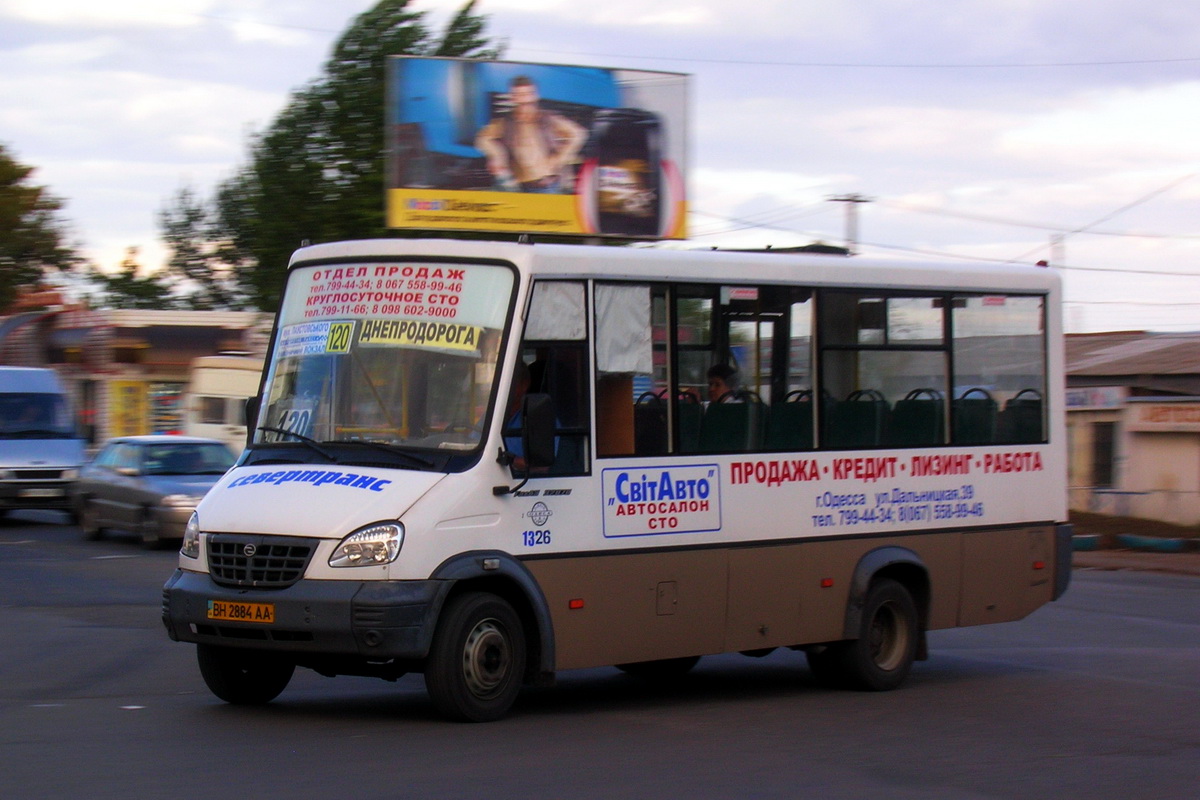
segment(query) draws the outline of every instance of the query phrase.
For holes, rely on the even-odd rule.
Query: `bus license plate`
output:
[[[275,613],[274,604],[266,603],[234,602],[208,600],[207,618],[212,620],[260,623],[270,624],[275,622]]]

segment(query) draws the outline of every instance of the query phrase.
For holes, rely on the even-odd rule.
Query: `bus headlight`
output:
[[[200,528],[198,522],[198,515],[193,511],[185,528],[182,544],[180,551],[182,555],[195,559],[199,557],[200,551]]]
[[[390,522],[373,524],[360,529],[345,537],[335,549],[329,560],[329,566],[336,567],[376,566],[393,562],[399,554],[404,535],[403,526],[398,523]]]

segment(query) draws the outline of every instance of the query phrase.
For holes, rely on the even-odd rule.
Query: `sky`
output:
[[[864,0],[849,3],[809,0],[478,0],[490,35],[504,42],[509,60],[670,71],[691,74],[687,141],[691,244],[707,247],[780,247],[820,241],[844,245],[850,208],[857,214],[857,252],[891,258],[981,259],[1032,264],[1045,258],[1064,275],[1067,331],[1200,330],[1200,4],[1111,0]],[[101,268],[116,269],[132,246],[148,267],[163,262],[157,215],[183,187],[206,197],[246,160],[251,135],[267,127],[295,89],[318,77],[334,42],[374,0],[0,0],[0,140],[18,161],[37,168],[32,180],[66,202],[63,217],[82,253]],[[408,6],[439,31],[463,0],[412,0]],[[830,200],[852,194],[870,201],[852,204]]]

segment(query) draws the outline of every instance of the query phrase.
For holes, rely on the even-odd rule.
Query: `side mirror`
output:
[[[244,408],[244,422],[246,429],[246,438],[245,447],[249,447],[256,431],[256,423],[260,408],[260,398],[257,396],[247,398]]]
[[[522,417],[523,421],[522,438],[527,468],[531,469],[551,467],[555,460],[555,432],[556,422],[552,400],[548,394],[528,394],[524,399]]]

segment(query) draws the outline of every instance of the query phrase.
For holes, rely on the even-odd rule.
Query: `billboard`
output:
[[[395,56],[388,61],[386,213],[389,228],[554,234],[641,239],[686,239],[685,152],[687,75],[672,73],[514,62]]]

